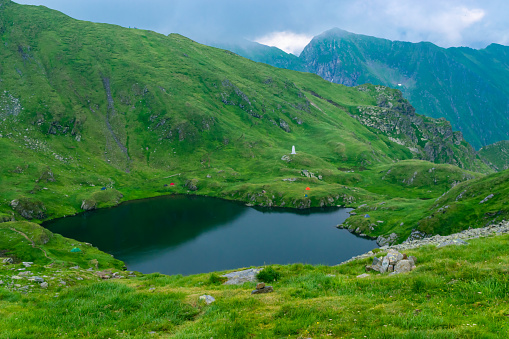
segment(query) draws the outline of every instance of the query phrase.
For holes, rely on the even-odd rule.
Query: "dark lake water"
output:
[[[43,224],[50,230],[70,238],[89,243],[125,262],[128,269],[145,273],[160,272],[166,274],[192,274],[268,264],[303,263],[333,265],[377,247],[376,242],[357,237],[344,230],[334,228],[347,218],[349,209],[340,208],[314,209],[303,211],[284,209],[257,209],[235,202],[212,198],[192,196],[167,196],[124,203],[114,208],[93,211],[70,217],[54,220]]]

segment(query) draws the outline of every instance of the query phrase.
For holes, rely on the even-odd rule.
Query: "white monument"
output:
[[[295,150],[295,146],[292,146],[292,150],[291,154],[293,155],[297,154]]]

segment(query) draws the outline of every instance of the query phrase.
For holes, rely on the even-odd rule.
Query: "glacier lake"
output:
[[[174,195],[126,202],[114,208],[96,210],[47,222],[42,225],[54,232],[81,242],[87,242],[125,262],[128,270],[149,273],[180,274],[185,275],[271,264],[285,264],[296,263],[334,265],[377,247],[376,241],[355,236],[346,230],[337,229],[335,225],[343,223],[351,209],[341,208],[318,208],[302,210],[275,208],[271,209],[248,207],[241,203],[214,198],[196,196]]]

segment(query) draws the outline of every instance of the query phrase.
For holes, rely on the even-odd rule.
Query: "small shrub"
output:
[[[211,273],[208,280],[208,284],[213,285],[219,285],[223,283],[228,280],[226,277],[222,277],[217,275],[216,273]]]
[[[270,282],[279,280],[281,278],[281,274],[275,270],[272,266],[268,266],[261,271],[256,276],[258,280],[265,282]]]
[[[381,250],[378,248],[376,248],[371,251],[376,254],[380,252]]]

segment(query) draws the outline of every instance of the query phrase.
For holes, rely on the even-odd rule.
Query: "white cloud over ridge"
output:
[[[254,41],[264,45],[276,47],[288,53],[298,56],[304,48],[311,40],[313,36],[305,34],[297,34],[290,31],[283,31],[281,32],[272,32],[261,37],[255,39]]]
[[[355,33],[393,40],[416,42],[428,41],[442,47],[463,46],[482,49],[491,43],[509,44],[509,21],[506,16],[509,11],[509,1],[503,0],[307,0],[155,0],[14,0],[20,3],[43,4],[79,19],[97,22],[103,22],[152,30],[165,34],[175,32],[200,42],[219,41],[232,43],[244,39],[253,40],[282,48],[288,52],[298,54],[307,38],[336,27]]]
[[[453,46],[457,46],[465,43],[467,32],[474,24],[479,23],[486,17],[486,11],[481,8],[470,8],[464,5],[457,6],[449,2],[444,2],[435,6],[431,6],[426,2],[416,2],[400,0],[388,0],[378,12],[385,20],[389,20],[391,26],[400,31],[405,31],[407,35],[414,36],[413,40],[429,40],[445,47]]]

